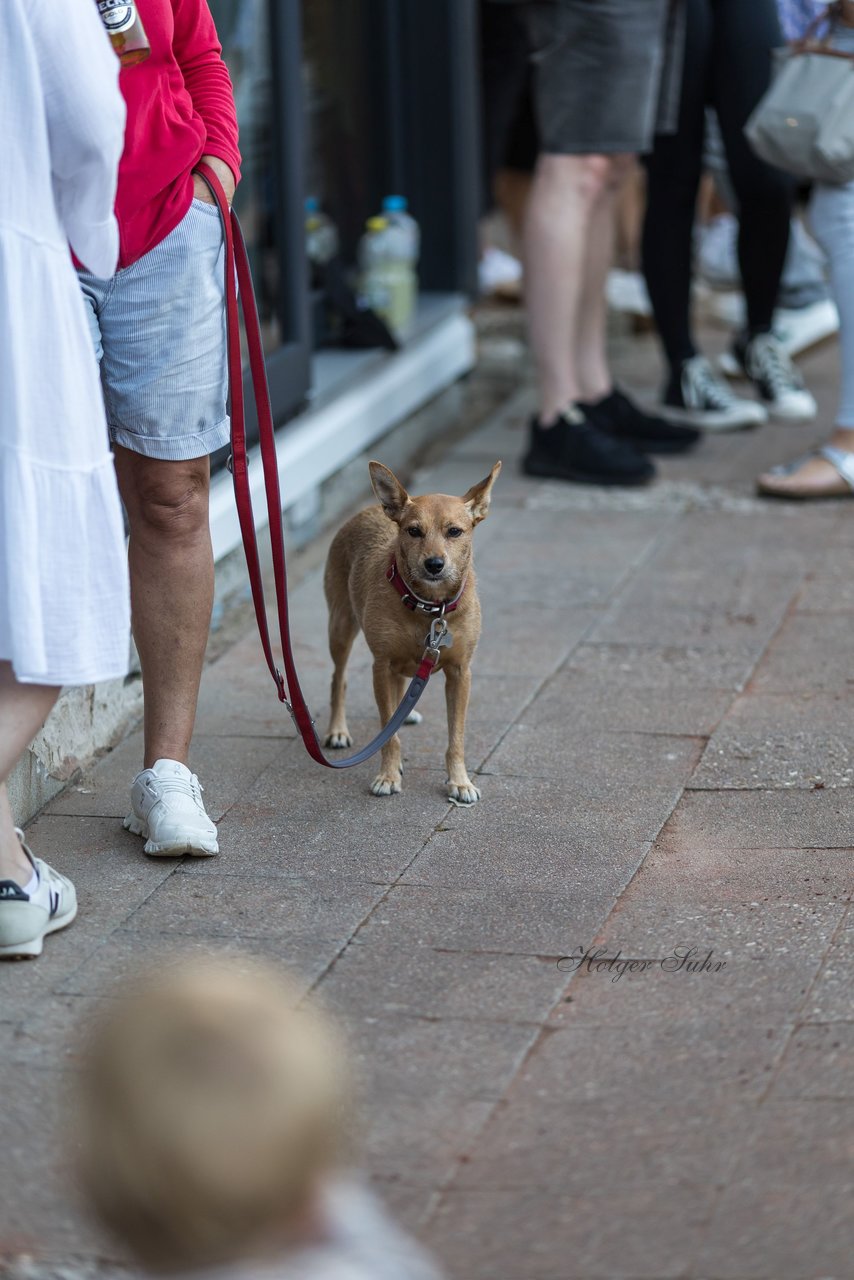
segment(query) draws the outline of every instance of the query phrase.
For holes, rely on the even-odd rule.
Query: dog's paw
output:
[[[416,709],[415,709],[404,719],[404,724],[409,725],[416,725],[422,723],[423,719],[423,715]]]
[[[401,778],[399,774],[396,776],[388,776],[380,773],[373,781],[370,789],[372,794],[376,796],[387,796],[400,793],[402,790]]]
[[[448,782],[448,798],[450,802],[460,807],[473,805],[479,801],[481,797],[480,791],[474,784],[469,781],[466,785],[458,785]]]
[[[331,749],[345,749],[353,746],[353,740],[348,732],[331,732],[326,737],[324,741],[324,747]]]

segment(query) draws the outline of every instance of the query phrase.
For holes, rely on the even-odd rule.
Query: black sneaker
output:
[[[667,421],[662,418],[645,413],[631,400],[615,388],[611,394],[594,403],[586,403],[581,406],[590,419],[601,429],[618,438],[632,443],[639,450],[646,453],[671,454],[680,453],[692,448],[699,442],[702,433],[695,427]]]
[[[529,449],[522,461],[522,469],[528,475],[546,478],[558,478],[580,483],[603,485],[640,485],[649,482],[655,475],[655,466],[630,444],[601,429],[582,408],[574,405],[566,409],[551,427],[543,428],[535,416],[531,421]]]

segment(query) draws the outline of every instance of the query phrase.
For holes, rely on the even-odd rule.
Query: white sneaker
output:
[[[763,423],[768,419],[765,409],[757,401],[737,398],[728,384],[715,373],[710,363],[705,357],[698,355],[683,362],[678,389],[670,392],[660,411],[664,417],[712,431],[729,431]]]
[[[796,356],[837,333],[840,325],[838,309],[834,301],[828,298],[800,308],[778,308],[774,317],[774,329],[783,348],[790,357]]]
[[[124,828],[147,839],[143,852],[150,855],[176,857],[185,854],[196,856],[211,856],[218,853],[217,830],[205,811],[199,779],[186,766],[174,760],[158,759],[152,767],[139,773],[132,784],[131,795],[133,811],[124,821]]]
[[[736,351],[747,376],[753,383],[773,419],[791,422],[809,422],[817,415],[817,405],[811,393],[806,389],[802,377],[774,333],[764,333],[756,336]]]
[[[609,309],[615,312],[627,313],[644,317],[651,317],[652,307],[644,277],[640,272],[633,272],[615,268],[609,272],[606,284],[606,298]]]
[[[0,880],[0,958],[30,958],[42,954],[44,935],[64,928],[73,921],[77,913],[76,891],[72,883],[42,860],[34,857],[24,840],[22,831],[16,829],[23,851],[39,878],[37,889],[30,895],[13,880]]]
[[[836,334],[839,329],[839,314],[835,303],[830,299],[824,299],[800,308],[777,308],[774,317],[774,332],[787,355],[794,358]],[[720,356],[718,362],[720,368],[729,377],[744,377],[742,366],[734,353],[728,350]],[[729,320],[733,329],[743,328],[746,317],[746,311],[743,305],[737,315],[735,310]],[[722,295],[727,298],[736,295]]]

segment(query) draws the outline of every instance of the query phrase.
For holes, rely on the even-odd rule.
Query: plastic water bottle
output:
[[[391,329],[398,333],[405,328],[411,318],[414,301],[414,274],[404,252],[403,238],[399,229],[391,226],[386,217],[373,217],[367,220],[366,229],[359,246],[360,292],[363,302],[384,319]]]
[[[305,201],[305,215],[306,254],[313,267],[318,268],[323,266],[337,255],[339,247],[339,238],[337,229],[331,218],[321,210],[317,197],[308,197]]]
[[[392,226],[398,227],[405,232],[406,239],[405,243],[407,257],[415,271],[419,259],[421,234],[419,225],[415,219],[408,211],[408,203],[406,197],[398,195],[389,195],[383,198],[382,214]]]
[[[402,306],[406,316],[404,324],[408,324],[414,312],[417,299],[418,285],[417,267],[420,254],[420,245],[421,235],[418,223],[409,213],[406,198],[399,195],[389,195],[383,199],[383,215],[387,220],[393,233],[395,256],[403,260],[407,269],[407,278],[405,289],[406,298]]]

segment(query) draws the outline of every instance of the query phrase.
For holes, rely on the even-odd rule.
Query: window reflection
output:
[[[266,351],[281,345],[282,337],[276,306],[279,282],[279,270],[275,224],[275,189],[273,171],[274,136],[273,127],[272,60],[268,0],[208,0],[234,87],[242,158],[242,180],[238,188],[235,203],[249,252]]]

